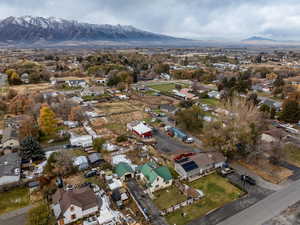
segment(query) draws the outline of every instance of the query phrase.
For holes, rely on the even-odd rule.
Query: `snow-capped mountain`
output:
[[[133,26],[111,25],[106,24],[102,25],[83,23],[71,20],[68,20],[51,17],[47,18],[41,17],[24,16],[22,17],[9,17],[0,21],[0,42],[17,42],[32,43],[40,41],[47,41],[51,42],[64,41],[93,41],[97,40],[106,41],[155,41],[174,40],[178,39],[169,36],[157,34],[137,29]]]

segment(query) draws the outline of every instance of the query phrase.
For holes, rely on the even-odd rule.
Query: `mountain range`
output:
[[[11,16],[0,21],[0,42],[12,43],[16,42],[17,43],[56,42],[67,41],[171,41],[180,40],[179,38],[143,31],[132,26],[112,25],[105,24],[101,25],[84,23],[72,20],[68,20],[51,17],[46,18],[42,17],[34,17],[30,16],[14,17]]]

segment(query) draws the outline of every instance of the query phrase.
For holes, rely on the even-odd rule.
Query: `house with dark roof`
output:
[[[188,154],[177,157],[174,161],[175,165],[175,169],[182,179],[187,179],[190,181],[195,180],[214,171],[218,168],[220,168],[225,164],[226,160],[226,159],[221,153],[217,152],[210,152],[206,153],[202,152],[204,153],[192,154]]]
[[[91,165],[94,166],[101,164],[103,161],[104,163],[104,160],[101,155],[100,153],[95,152],[93,153],[92,153],[88,155],[88,159]]]
[[[177,109],[174,105],[168,104],[163,104],[159,106],[159,108],[160,110],[168,113],[175,114],[177,110]]]
[[[70,224],[78,220],[88,216],[96,214],[101,206],[102,202],[97,197],[90,187],[84,187],[82,188],[66,191],[62,189],[58,189],[52,197],[52,203],[51,207],[57,220],[58,225]]]
[[[20,180],[21,160],[21,157],[15,152],[16,153],[11,153],[4,155],[0,157],[0,185],[8,184],[12,183],[17,182]]]
[[[3,130],[2,141],[1,139],[2,148],[5,149],[18,149],[20,146],[20,142],[19,144],[17,129],[13,127],[7,127]]]
[[[151,193],[156,191],[162,189],[166,188],[172,185],[173,179],[173,178],[169,170],[166,166],[160,166],[153,162],[149,162],[145,164],[138,167],[137,168],[137,178],[144,182],[147,188],[147,191],[151,192]]]

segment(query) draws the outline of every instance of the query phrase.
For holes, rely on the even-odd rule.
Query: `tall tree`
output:
[[[40,110],[39,123],[40,128],[42,132],[46,135],[51,136],[56,134],[58,126],[58,124],[55,113],[54,113],[48,105],[43,105]]]
[[[43,159],[44,157],[44,153],[39,143],[36,139],[31,136],[27,136],[21,143],[21,154],[23,159],[30,160],[34,160],[32,161]]]
[[[284,121],[287,122],[291,123],[295,123],[299,121],[300,121],[300,103],[296,100],[292,99],[288,99],[286,100],[285,100],[282,107],[282,111],[280,116],[279,119]]]

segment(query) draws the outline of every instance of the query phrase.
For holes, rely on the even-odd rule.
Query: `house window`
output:
[[[72,220],[75,220],[76,218],[76,214],[72,214],[71,217]]]

